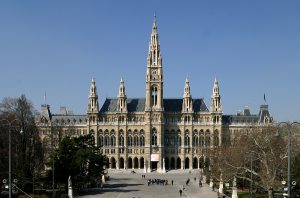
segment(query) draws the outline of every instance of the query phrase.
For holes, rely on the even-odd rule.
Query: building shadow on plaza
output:
[[[80,191],[79,196],[90,195],[94,195],[101,194],[109,192],[117,192],[121,193],[132,192],[141,191],[137,189],[125,189],[128,187],[144,185],[145,184],[138,184],[140,183],[134,184],[127,184],[121,183],[123,184],[107,184],[102,187],[104,188],[91,188]]]

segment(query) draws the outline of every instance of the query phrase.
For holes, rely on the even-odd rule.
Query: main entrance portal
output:
[[[152,171],[156,171],[157,170],[157,166],[158,162],[156,161],[152,161],[151,163],[151,167]]]

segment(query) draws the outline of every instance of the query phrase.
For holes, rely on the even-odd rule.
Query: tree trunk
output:
[[[268,189],[268,194],[269,198],[273,198],[273,189],[271,188]]]

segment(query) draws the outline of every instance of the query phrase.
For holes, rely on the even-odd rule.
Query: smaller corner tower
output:
[[[222,109],[221,96],[220,94],[218,80],[215,78],[214,82],[213,91],[211,98],[210,113],[211,111],[212,117],[212,121],[216,124],[221,124],[222,114]]]
[[[211,98],[211,102],[210,111],[213,112],[222,112],[221,95],[220,97],[219,86],[217,79],[215,78],[214,82],[213,91]]]
[[[88,107],[87,111],[88,119],[90,124],[92,123],[96,123],[98,118],[99,108],[98,98],[97,91],[94,78],[93,77],[91,83],[90,88],[90,92],[88,100]]]
[[[121,112],[127,113],[127,99],[125,91],[125,87],[124,82],[122,78],[123,77],[121,77],[119,89],[118,100],[118,111]]]
[[[193,112],[193,108],[192,97],[190,93],[190,89],[189,80],[186,78],[185,84],[183,97],[182,110],[183,113],[191,113]]]
[[[182,118],[181,116],[182,122],[183,120],[185,124],[190,124],[193,120],[193,106],[192,97],[190,91],[190,89],[189,80],[186,78],[184,90],[182,106]]]

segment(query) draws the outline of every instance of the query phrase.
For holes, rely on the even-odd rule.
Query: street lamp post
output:
[[[9,198],[13,197],[12,196],[12,175],[11,158],[12,153],[11,144],[11,130],[12,124],[16,123],[14,122],[19,122],[19,120],[15,119],[11,121],[10,121],[6,119],[2,119],[1,121],[0,119],[0,122],[6,122],[8,126],[8,130],[9,136],[8,140],[9,146],[9,178],[8,182],[9,188]],[[23,131],[21,130],[20,132],[22,133]]]
[[[300,125],[300,123],[298,122],[291,122],[293,123],[285,122],[280,122],[279,124],[278,122],[277,129],[278,127],[278,130],[281,125],[285,125],[287,126],[288,134],[288,182],[287,180],[288,188],[288,193],[287,197],[290,198],[291,196],[291,129],[293,126],[294,125]]]

